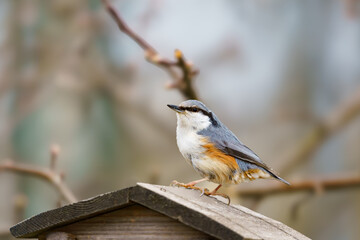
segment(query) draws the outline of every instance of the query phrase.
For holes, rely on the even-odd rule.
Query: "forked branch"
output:
[[[116,22],[120,30],[127,35],[137,43],[144,51],[145,59],[151,63],[163,69],[172,77],[173,81],[165,85],[169,88],[175,88],[179,90],[183,96],[187,99],[198,99],[197,93],[195,91],[193,87],[193,80],[197,75],[199,73],[197,69],[196,70],[191,62],[186,60],[180,50],[175,50],[175,60],[173,60],[163,57],[147,42],[130,28],[108,0],[102,0],[108,12]],[[180,70],[180,74],[176,70],[176,69]]]
[[[20,163],[11,160],[7,160],[1,163],[0,164],[0,171],[7,171],[16,173],[25,174],[39,178],[44,180],[52,184],[62,197],[64,199],[69,203],[73,203],[77,201],[76,197],[74,195],[65,183],[63,178],[63,174],[56,171],[55,168],[55,163],[57,159],[58,151],[59,153],[57,146],[51,148],[51,160],[50,167],[46,168],[37,166],[33,166],[28,164]]]

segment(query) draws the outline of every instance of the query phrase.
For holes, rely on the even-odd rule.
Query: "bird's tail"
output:
[[[274,172],[268,171],[269,172],[271,176],[280,181],[288,185],[289,185],[291,184],[282,178],[273,173]]]

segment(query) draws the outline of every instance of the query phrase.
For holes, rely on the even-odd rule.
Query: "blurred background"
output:
[[[349,176],[360,172],[360,10],[358,0],[285,1],[281,0],[224,1],[204,0],[195,1],[155,0],[118,0],[111,2],[132,29],[149,42],[162,56],[173,59],[174,49],[180,49],[200,72],[192,84],[200,99],[247,145],[289,182],[318,178],[322,176]],[[175,136],[176,116],[165,104],[178,104],[185,99],[177,89],[167,89],[163,86],[171,80],[170,76],[144,59],[144,52],[134,41],[120,31],[99,0],[53,0],[49,1],[31,0],[12,1],[2,0],[0,7],[0,164],[9,161],[46,169],[50,164],[50,150],[60,148],[56,163],[56,171],[65,176],[65,182],[78,199],[85,199],[102,193],[127,187],[140,182],[168,185],[175,179],[182,183],[200,178],[186,163],[177,149]],[[335,190],[318,190],[316,194],[300,192],[286,192],[261,198],[256,200],[240,196],[240,189],[265,185],[271,180],[260,180],[256,183],[248,183],[223,188],[222,192],[230,195],[234,203],[239,203],[286,224],[313,239],[360,239],[360,187],[346,187]],[[36,177],[0,169],[0,239],[13,239],[8,234],[8,228],[23,219],[66,203],[64,199],[59,201],[59,192],[49,182]],[[308,141],[316,147],[289,167],[287,154]],[[346,120],[329,132],[321,124],[336,121],[345,110]],[[317,129],[323,129],[320,140],[316,137],[306,138]],[[210,183],[202,185],[211,188],[217,185]]]

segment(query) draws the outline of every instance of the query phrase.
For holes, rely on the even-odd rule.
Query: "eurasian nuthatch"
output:
[[[219,188],[224,184],[236,184],[261,178],[274,178],[288,184],[288,182],[275,174],[251,149],[246,146],[220,121],[216,115],[201,102],[196,100],[189,100],[182,102],[179,106],[173,105],[168,105],[168,107],[175,111],[177,116],[177,125],[176,134],[178,147],[185,160],[204,178],[187,184],[179,183],[175,181],[175,185],[201,190],[207,195],[220,195],[229,199],[226,195],[216,193]],[[195,187],[195,184],[204,181],[210,181],[219,184],[217,188],[211,192]]]

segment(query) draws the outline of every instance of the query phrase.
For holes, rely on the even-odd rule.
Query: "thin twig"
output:
[[[158,54],[157,53],[155,49],[148,43],[131,29],[122,18],[109,2],[107,0],[103,0],[103,2],[107,10],[116,22],[121,31],[123,32],[131,38],[142,48],[150,55],[154,55],[151,57],[153,57]]]
[[[175,88],[179,90],[183,96],[187,99],[198,99],[197,95],[194,89],[192,84],[193,80],[199,72],[198,70],[194,68],[192,62],[186,61],[181,51],[179,50],[175,50],[175,60],[171,60],[167,58],[160,56],[158,52],[147,42],[130,28],[115,9],[109,2],[108,0],[102,0],[108,12],[113,18],[117,24],[120,30],[127,35],[132,39],[143,49],[146,60],[155,65],[163,68],[173,79],[172,83],[165,85],[169,88]],[[180,77],[175,68],[179,68],[182,73]]]
[[[18,163],[10,160],[0,163],[0,171],[8,171],[16,173],[27,174],[42,179],[51,183],[58,191],[61,195],[67,202],[72,203],[78,201],[71,191],[62,180],[62,174],[56,172],[49,168],[44,168],[36,166],[36,167],[26,164],[22,163]]]
[[[299,141],[299,143],[295,145],[297,147],[291,151],[284,159],[280,161],[283,164],[277,168],[278,172],[279,172],[283,175],[289,174],[290,171],[300,163],[304,161],[308,160],[312,153],[313,153],[329,138],[334,135],[342,129],[351,121],[360,114],[360,87],[353,95],[342,104],[334,110],[331,114],[327,116],[323,119]]]
[[[335,176],[304,180],[292,181],[290,186],[281,183],[275,182],[269,183],[260,187],[254,186],[248,187],[242,186],[238,193],[240,197],[251,198],[261,198],[267,196],[285,193],[304,192],[308,192],[320,194],[325,191],[360,187],[360,174],[345,174],[341,176]]]
[[[53,144],[50,149],[50,169],[54,171],[55,171],[56,167],[56,163],[58,158],[58,156],[60,152],[60,148],[57,144]]]

